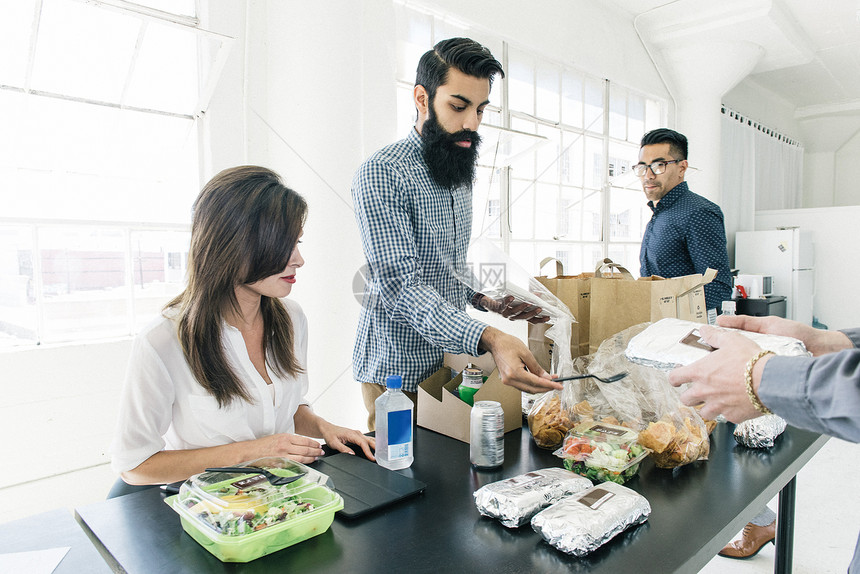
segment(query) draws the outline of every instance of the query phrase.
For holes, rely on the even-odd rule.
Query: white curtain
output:
[[[730,260],[734,252],[734,232],[754,230],[755,211],[801,208],[802,204],[802,175],[803,149],[798,143],[759,124],[725,107],[721,119],[721,207],[725,216]]]

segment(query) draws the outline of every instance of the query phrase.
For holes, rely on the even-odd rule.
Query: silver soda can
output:
[[[470,460],[472,465],[478,469],[489,469],[501,466],[504,461],[504,412],[499,401],[477,401],[471,410],[470,423]]]

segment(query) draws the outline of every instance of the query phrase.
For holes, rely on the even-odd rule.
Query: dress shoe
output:
[[[754,556],[760,551],[762,547],[768,543],[775,543],[776,520],[766,526],[758,526],[752,523],[748,523],[744,528],[741,538],[730,543],[723,548],[718,554],[722,556],[735,559],[745,559]]]

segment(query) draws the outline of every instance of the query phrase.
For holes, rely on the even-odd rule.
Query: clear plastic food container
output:
[[[335,512],[343,508],[343,498],[333,490],[333,483],[328,476],[286,458],[270,457],[243,463],[237,466],[257,467],[265,469],[278,476],[292,476],[306,472],[304,477],[285,485],[275,486],[263,475],[252,472],[245,473],[205,472],[193,476],[183,483],[178,494],[166,500],[179,515],[184,530],[211,553],[224,562],[247,562],[303,541],[326,531],[332,523]]]
[[[626,427],[592,421],[574,427],[566,436],[561,447],[553,453],[564,459],[564,467],[597,483],[608,481],[623,484],[637,474],[640,463],[651,452],[637,442],[638,433]]]

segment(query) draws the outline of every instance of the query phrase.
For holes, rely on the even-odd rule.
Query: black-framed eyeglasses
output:
[[[667,165],[684,161],[682,160],[671,160],[669,161],[656,161],[650,164],[640,163],[633,166],[632,171],[636,176],[641,177],[645,175],[647,169],[650,169],[654,175],[659,175],[665,172]]]

